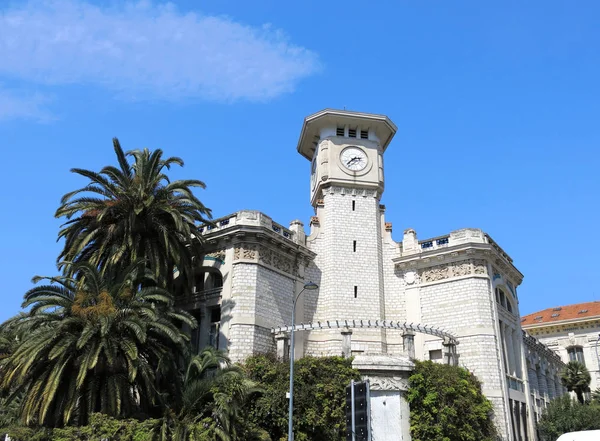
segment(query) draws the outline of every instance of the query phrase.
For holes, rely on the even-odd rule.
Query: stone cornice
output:
[[[417,270],[423,270],[427,268],[451,264],[455,265],[460,262],[468,259],[475,260],[484,260],[505,273],[512,280],[518,285],[522,282],[523,276],[505,256],[493,244],[485,243],[463,243],[452,246],[448,246],[429,250],[421,250],[416,253],[401,256],[393,259],[394,264],[396,268],[405,271],[410,269]]]
[[[534,332],[544,330],[551,328],[560,328],[556,332],[560,332],[561,328],[567,328],[576,325],[594,323],[600,325],[600,316],[596,316],[592,317],[586,317],[585,319],[577,318],[561,321],[541,323],[535,323],[524,325],[521,327],[529,332]]]
[[[304,255],[300,253],[294,254],[284,253],[281,248],[274,247],[269,243],[262,243],[258,241],[245,240],[247,241],[238,241],[234,246],[233,264],[245,263],[256,264],[295,278],[300,278],[300,267],[307,267],[312,260],[312,257]]]
[[[552,362],[556,365],[561,368],[565,366],[564,362],[561,360],[560,356],[543,344],[536,338],[523,331],[523,342],[526,348],[532,352],[545,359]]]
[[[309,261],[315,258],[316,254],[305,246],[295,242],[293,233],[289,230],[274,222],[267,216],[258,212],[240,212],[230,216],[214,222],[219,226],[203,233],[203,239],[207,250],[212,251],[226,248],[231,245],[250,242],[263,244],[274,249],[279,253]]]

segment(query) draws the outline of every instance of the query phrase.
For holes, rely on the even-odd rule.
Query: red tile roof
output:
[[[521,327],[534,327],[535,325],[561,322],[579,319],[587,319],[596,317],[600,317],[600,301],[596,301],[592,302],[589,302],[550,308],[521,317]]]

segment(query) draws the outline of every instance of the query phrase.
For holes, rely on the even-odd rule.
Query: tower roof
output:
[[[339,125],[355,125],[363,127],[367,127],[375,132],[380,141],[382,149],[385,150],[391,141],[397,130],[396,125],[385,115],[374,114],[343,110],[328,109],[324,109],[305,118],[297,147],[298,152],[307,159],[311,160],[314,152],[316,143],[320,137],[320,129],[334,124]]]

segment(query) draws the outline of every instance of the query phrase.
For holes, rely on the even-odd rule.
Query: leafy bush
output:
[[[590,404],[582,404],[577,401],[572,399],[570,395],[566,394],[551,401],[543,412],[538,425],[539,432],[546,441],[554,441],[561,435],[568,432],[587,430],[600,430],[600,405],[594,402]]]
[[[352,360],[339,357],[326,357],[322,358],[306,357],[295,362],[294,401],[294,429],[296,441],[318,440],[323,441],[337,441],[344,439],[345,423],[345,388],[351,381],[360,379],[358,371],[352,368]],[[278,362],[273,356],[260,355],[249,358],[244,366],[250,378],[260,383],[264,393],[253,402],[250,417],[252,422],[270,434],[272,441],[287,440],[288,400],[285,395],[289,388],[289,363]]]
[[[160,428],[160,420],[152,419],[141,421],[132,419],[124,420],[118,420],[102,414],[96,413],[91,416],[90,425],[77,427],[73,426],[52,429],[15,426],[0,430],[0,434],[8,434],[12,441],[97,441],[103,439],[111,441],[152,441],[158,439]]]
[[[430,361],[415,361],[415,370],[409,379],[409,390],[407,394],[407,399],[410,405],[410,428],[413,441],[488,441],[495,440],[496,432],[491,418],[492,410],[492,403],[482,394],[480,383],[475,376],[463,368],[434,363]]]

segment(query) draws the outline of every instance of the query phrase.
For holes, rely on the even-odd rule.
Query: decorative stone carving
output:
[[[220,250],[209,253],[207,253],[206,256],[214,259],[223,260],[225,259],[225,251],[223,250]]]
[[[452,266],[452,272],[454,276],[463,276],[471,274],[471,263],[468,261],[464,262],[461,262],[457,263]]]
[[[422,279],[424,283],[432,282],[447,279],[449,276],[449,268],[447,264],[443,264],[426,269],[422,273]]]
[[[408,285],[418,284],[420,281],[420,276],[414,271],[408,271],[404,273],[404,282]]]
[[[259,263],[261,263],[267,265],[273,265],[273,261],[274,253],[273,251],[265,247],[260,247],[260,250],[258,259]]]
[[[257,249],[256,245],[252,244],[243,244],[245,245],[236,246],[234,249],[234,260],[242,260],[240,259],[249,260],[255,260],[257,256]]]
[[[362,378],[369,380],[371,390],[383,390],[388,391],[393,390],[406,391],[408,388],[408,382],[406,379],[399,376],[366,376]]]
[[[468,276],[473,274],[478,275],[487,275],[487,264],[485,260],[476,260],[470,259],[447,264],[443,264],[422,269],[417,272],[412,270],[399,271],[397,274],[405,285],[410,285],[424,283],[429,283],[443,280],[454,277],[459,277]]]
[[[474,269],[474,273],[477,274],[487,274],[487,265],[485,260],[475,260],[473,261]]]
[[[273,253],[273,255],[272,266],[273,266],[278,269],[285,272],[291,273],[292,267],[290,259],[279,254]]]
[[[256,250],[256,246],[251,244],[249,245],[245,245],[243,249],[242,256],[243,259],[254,260],[256,259],[257,252]]]

